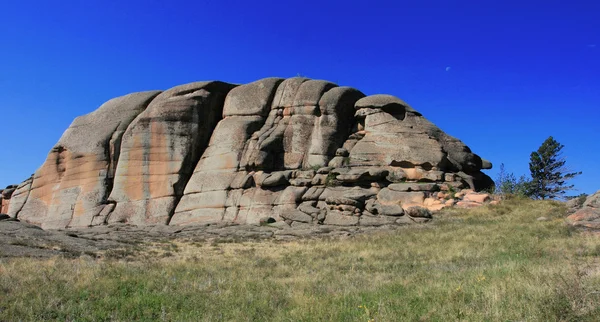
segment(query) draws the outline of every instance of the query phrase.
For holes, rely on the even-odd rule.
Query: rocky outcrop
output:
[[[31,185],[33,180],[33,176],[18,185],[15,191],[13,192],[8,201],[8,205],[7,212],[8,216],[14,219],[22,209],[28,197],[31,190]]]
[[[92,225],[114,222],[149,223],[168,223],[193,171],[205,148],[216,125],[221,118],[223,103],[227,94],[234,86],[220,82],[200,82],[175,87],[156,96],[144,111],[139,114],[128,127],[123,136],[120,155],[116,169],[113,188],[108,199],[109,206],[94,218]]]
[[[160,92],[143,92],[112,99],[90,114],[76,118],[60,139],[56,146],[52,148],[44,164],[34,175],[23,206],[15,214],[21,220],[48,228],[61,228],[69,226],[88,226],[94,224],[93,218],[102,213],[107,204],[107,198],[113,185],[116,167],[120,159],[121,140],[130,123],[138,116]]]
[[[301,225],[365,226],[400,225],[425,221],[436,211],[450,204],[444,195],[466,188],[477,190],[487,188],[494,183],[480,170],[491,168],[491,163],[479,157],[458,139],[449,136],[400,99],[387,95],[367,96],[351,87],[340,87],[330,82],[297,77],[288,79],[270,78],[239,86],[220,82],[198,82],[175,87],[166,91],[135,93],[111,100],[90,114],[77,118],[50,152],[46,161],[31,178],[16,187],[7,210],[9,216],[47,228],[83,227],[122,223],[141,225],[167,224],[172,226],[221,223],[260,224],[275,221],[292,227]],[[473,200],[480,204],[488,200]]]
[[[8,211],[10,200],[17,187],[16,185],[9,185],[4,189],[0,189],[0,214],[6,214]]]
[[[577,208],[572,210],[575,212],[567,217],[567,222],[573,226],[598,231],[600,230],[600,190],[595,193],[582,200],[574,199],[568,203],[568,207]]]

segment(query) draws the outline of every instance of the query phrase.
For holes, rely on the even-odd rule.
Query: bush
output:
[[[529,197],[529,191],[528,187],[531,182],[523,175],[518,178],[512,173],[506,172],[504,164],[500,164],[500,171],[498,177],[495,182],[496,190],[495,192],[503,197],[514,196]]]

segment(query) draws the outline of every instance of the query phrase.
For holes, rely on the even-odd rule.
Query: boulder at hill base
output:
[[[357,89],[338,86],[330,82],[296,77],[287,79],[269,78],[243,85],[236,85],[215,81],[191,83],[166,90],[136,93],[110,100],[91,113],[75,119],[50,152],[45,162],[30,179],[3,192],[2,209],[10,217],[48,229],[90,227],[114,223],[182,225],[224,223],[256,224],[278,222],[287,225],[321,224],[343,226],[378,226],[421,222],[430,217],[430,212],[454,204],[454,191],[468,188],[476,191],[490,187],[494,182],[480,170],[491,168],[491,163],[483,160],[458,139],[449,136],[400,99],[387,95],[366,96]]]
[[[582,228],[596,232],[600,231],[600,190],[595,193],[587,197],[583,200],[577,200],[580,198],[575,198],[568,202],[567,205],[573,213],[567,217],[567,222],[576,227]]]

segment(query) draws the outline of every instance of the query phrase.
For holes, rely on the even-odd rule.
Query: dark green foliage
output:
[[[341,184],[340,183],[336,178],[338,176],[334,173],[330,172],[327,176],[325,182],[325,186],[329,187],[333,186],[337,186]]]
[[[565,196],[565,199],[569,200],[578,199],[579,203],[580,201],[582,205],[583,204],[589,195],[586,193],[580,193],[582,194],[571,196]]]
[[[528,194],[532,197],[538,199],[559,198],[563,196],[567,190],[572,190],[574,186],[566,184],[566,181],[573,178],[582,172],[569,172],[565,167],[566,162],[560,153],[564,146],[558,142],[551,136],[545,140],[538,150],[531,153],[529,166],[532,179],[528,187]]]

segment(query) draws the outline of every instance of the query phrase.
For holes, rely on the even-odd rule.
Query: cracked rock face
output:
[[[275,220],[290,225],[384,226],[420,222],[445,205],[434,194],[441,190],[469,188],[477,190],[489,187],[493,182],[480,170],[490,168],[492,163],[479,157],[460,141],[446,134],[403,101],[390,95],[366,96],[356,89],[338,86],[330,82],[297,77],[288,79],[270,78],[243,85],[236,85],[215,81],[186,84],[164,91],[135,93],[110,100],[95,111],[75,119],[34,175],[2,197],[2,211],[11,217],[49,229],[101,226],[113,223],[182,225],[222,223],[259,224]]]

